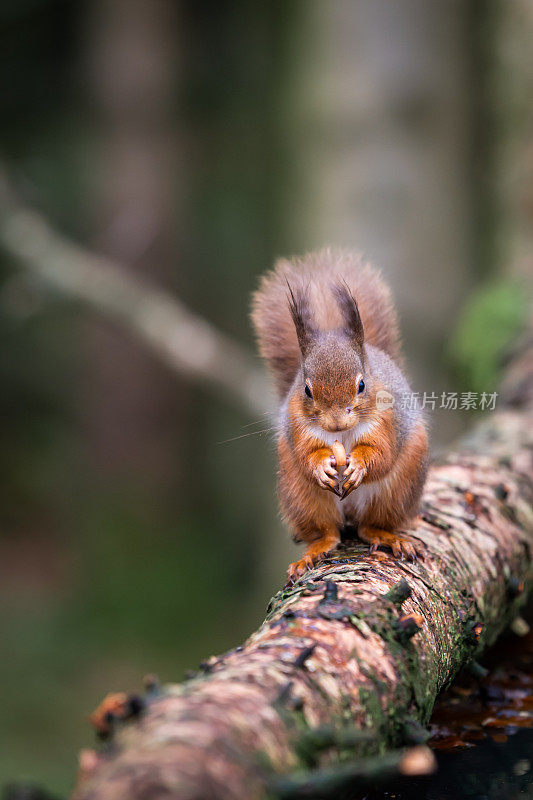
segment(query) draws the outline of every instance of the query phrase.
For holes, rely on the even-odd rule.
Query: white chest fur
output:
[[[352,513],[348,515],[357,517],[361,515],[363,511],[367,508],[383,489],[383,483],[373,482],[361,485],[356,489],[342,502],[339,501],[341,513],[346,517],[348,511]]]
[[[360,441],[373,430],[375,422],[360,422],[349,430],[337,432],[328,432],[317,426],[308,428],[310,433],[326,445],[332,446],[336,440],[342,443],[347,453],[351,450],[356,443]]]
[[[348,430],[340,432],[327,432],[317,426],[313,427],[310,431],[315,437],[326,445],[332,446],[335,441],[341,441],[347,453],[373,430],[375,423],[371,422],[362,422]],[[343,517],[349,512],[350,517],[359,516],[378,494],[383,487],[383,483],[371,482],[360,486],[355,490],[343,501],[337,499],[336,503]]]

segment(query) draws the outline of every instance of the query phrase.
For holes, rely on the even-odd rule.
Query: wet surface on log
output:
[[[475,746],[490,739],[498,743],[504,743],[521,729],[533,729],[533,632],[521,637],[511,634],[506,635],[483,660],[483,666],[477,665],[470,671],[464,670],[448,691],[439,697],[431,719],[430,730],[432,737],[428,744],[433,748],[447,752]]]
[[[533,764],[533,730],[522,729],[506,743],[499,743],[490,738],[481,742],[475,747],[452,752],[437,751],[438,772],[433,776],[417,778],[400,778],[387,783],[386,788],[377,786],[363,791],[349,791],[342,795],[342,800],[427,800],[520,800],[529,800],[533,795],[531,768]],[[316,796],[308,795],[307,800],[321,800]]]

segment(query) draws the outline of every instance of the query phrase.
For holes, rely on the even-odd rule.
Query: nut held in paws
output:
[[[344,447],[340,441],[335,440],[332,446],[333,453],[336,463],[337,468],[345,467],[347,462],[346,452]]]

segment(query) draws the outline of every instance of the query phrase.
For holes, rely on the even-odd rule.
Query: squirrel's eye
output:
[[[305,387],[305,394],[310,398],[312,398],[312,392],[308,384],[306,382]]]
[[[358,385],[358,394],[359,394],[363,392],[365,388],[365,384],[363,380],[361,379]]]

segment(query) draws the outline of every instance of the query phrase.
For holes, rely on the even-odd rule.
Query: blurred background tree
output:
[[[527,100],[533,73],[528,35],[533,31],[533,15],[525,0],[428,3],[423,0],[319,0],[249,4],[146,0],[5,0],[0,11],[0,44],[3,56],[0,152],[25,202],[39,208],[59,230],[181,298],[193,309],[252,349],[247,305],[258,276],[277,256],[332,243],[357,247],[383,268],[398,298],[410,367],[417,390],[493,390],[501,354],[527,314],[525,294],[512,283],[531,274],[531,113]],[[63,301],[21,273],[5,252],[0,263],[1,497],[0,571],[1,635],[7,655],[0,664],[4,689],[0,773],[7,778],[31,777],[62,793],[69,788],[76,751],[90,740],[84,717],[107,690],[136,689],[145,671],[176,679],[210,652],[227,649],[261,621],[266,599],[277,587],[293,548],[275,517],[273,435],[247,435],[272,424],[264,418],[252,419],[226,398],[173,374],[112,321]],[[431,418],[435,447],[462,429],[465,415],[443,412]],[[498,278],[480,297],[477,288]]]

